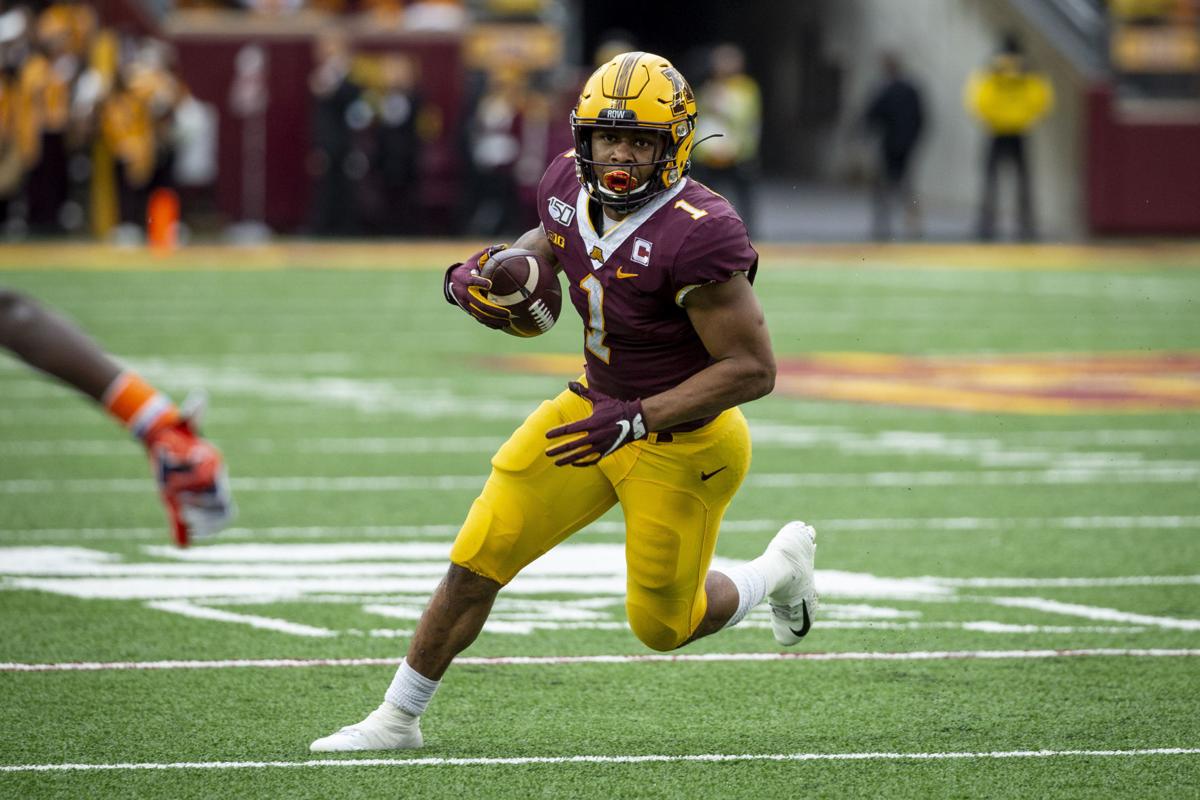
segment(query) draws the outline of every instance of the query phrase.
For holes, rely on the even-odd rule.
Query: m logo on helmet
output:
[[[694,95],[690,86],[679,71],[671,66],[662,70],[663,74],[671,81],[674,89],[674,94],[672,99],[671,108],[673,114],[685,114],[688,104],[695,102]]]

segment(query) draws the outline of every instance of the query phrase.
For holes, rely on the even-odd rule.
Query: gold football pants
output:
[[[543,452],[554,443],[544,437],[548,429],[590,416],[592,404],[569,391],[541,404],[492,457],[492,471],[480,496],[474,502],[451,550],[451,562],[506,585],[521,569],[620,502],[626,524],[627,612],[630,626],[641,641],[657,651],[673,650],[688,640],[702,621],[706,610],[705,580],[714,551],[721,519],[750,465],[750,441],[747,424],[739,409],[729,409],[698,431],[668,435],[650,434],[648,439],[631,443],[590,467],[557,466]]]

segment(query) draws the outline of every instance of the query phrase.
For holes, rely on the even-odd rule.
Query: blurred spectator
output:
[[[268,146],[266,117],[270,102],[269,81],[270,60],[268,48],[255,42],[240,46],[234,59],[235,74],[230,87],[229,109],[239,120],[239,133],[241,156],[241,204],[239,221],[226,229],[226,235],[230,240],[245,243],[259,243],[269,238],[270,231],[266,224],[267,161],[270,153]]]
[[[174,188],[175,134],[175,111],[187,93],[185,88],[174,72],[174,50],[168,43],[147,38],[140,43],[136,56],[127,66],[129,88],[149,112],[152,121],[155,161],[150,183],[151,188]]]
[[[895,53],[885,53],[881,58],[883,80],[870,99],[863,120],[864,126],[878,137],[878,162],[873,195],[873,237],[879,241],[891,238],[892,203],[899,202],[904,209],[908,236],[920,237],[920,208],[911,175],[911,157],[918,143],[924,123],[923,101],[917,87],[905,74],[899,58]]]
[[[594,53],[594,67],[598,67],[607,63],[617,56],[623,53],[635,51],[639,49],[633,34],[624,29],[614,28],[603,31]]]
[[[33,48],[34,14],[27,4],[17,4],[0,13],[0,58],[4,67],[10,69],[17,69],[28,57]]]
[[[421,142],[417,125],[421,109],[421,100],[417,91],[416,66],[409,57],[393,54],[382,57],[381,86],[372,93],[371,101],[376,117],[374,148],[384,207],[380,230],[389,235],[415,234],[420,230],[420,208],[417,182]]]
[[[468,17],[461,0],[417,0],[405,6],[403,18],[405,28],[416,31],[455,31],[463,29],[467,25]]]
[[[20,190],[25,163],[18,145],[16,121],[19,103],[17,79],[14,71],[7,65],[0,67],[0,226],[6,226],[10,218],[10,206]]]
[[[350,158],[353,151],[353,137],[348,118],[351,109],[359,99],[362,89],[350,79],[351,57],[348,41],[341,33],[327,33],[316,40],[314,47],[315,68],[309,79],[309,86],[314,98],[312,121],[312,149],[308,160],[310,173],[315,181],[312,205],[312,232],[319,236],[346,236],[356,232],[358,225],[353,189],[348,170],[353,168]]]
[[[404,22],[404,3],[400,0],[360,0],[357,4],[357,10],[369,19],[369,24],[375,28],[397,28]]]
[[[470,183],[468,194],[472,201],[467,228],[470,235],[491,239],[501,238],[506,234],[519,232],[519,201],[516,168],[522,152],[522,141],[527,85],[526,76],[518,67],[511,65],[498,68],[488,73],[484,90],[469,118],[467,126],[467,143],[470,160]]]
[[[154,118],[150,108],[143,98],[129,83],[129,69],[122,69],[117,72],[111,91],[101,105],[100,116],[100,130],[105,143],[115,157],[116,163],[121,224],[129,228],[140,227],[145,219],[146,206],[156,165],[156,147]]]
[[[86,218],[92,233],[100,238],[108,237],[119,223],[119,207],[115,155],[105,138],[101,123],[103,104],[114,86],[121,59],[120,43],[113,30],[98,30],[90,44],[87,69],[79,76],[72,99],[71,120],[72,137],[75,142],[75,172],[77,176],[86,176],[86,185],[76,186],[80,197],[80,209],[87,208]]]
[[[293,13],[302,9],[305,4],[304,0],[241,0],[242,4],[251,11],[265,15],[279,15]]]
[[[983,188],[977,234],[981,240],[993,240],[996,235],[996,211],[999,170],[1006,162],[1011,164],[1017,180],[1017,213],[1019,238],[1029,241],[1037,237],[1029,165],[1026,150],[1026,136],[1053,107],[1053,89],[1048,79],[1027,66],[1019,39],[1011,34],[1005,37],[1000,51],[987,67],[972,74],[965,87],[965,100],[967,107],[983,125],[988,135]]]
[[[211,103],[201,102],[190,93],[185,91],[176,106],[171,134],[175,149],[173,177],[175,184],[181,187],[209,187],[215,182],[217,175],[217,146],[218,114],[216,109]]]
[[[523,203],[522,213],[532,219],[536,217],[536,201],[537,189],[548,159],[573,146],[573,139],[569,139],[560,134],[564,127],[558,123],[571,112],[561,109],[557,92],[558,87],[551,71],[531,71],[528,76],[524,105],[521,144],[521,154],[515,167],[515,172]]]
[[[755,187],[758,171],[758,153],[762,114],[760,90],[756,81],[745,72],[745,59],[742,50],[734,44],[723,44],[714,48],[710,56],[711,75],[698,91],[700,118],[694,155],[696,177],[716,191],[730,197],[753,237],[755,229]]]
[[[68,196],[68,167],[67,134],[72,86],[81,69],[81,61],[73,50],[75,44],[74,5],[56,3],[46,8],[37,18],[35,49],[21,66],[19,84],[18,137],[29,172],[25,184],[26,218],[31,230],[37,233],[53,233],[61,230],[60,215]]]
[[[174,168],[176,154],[175,113],[187,94],[186,88],[173,72],[173,52],[165,42],[146,38],[125,49],[120,65],[113,76],[111,89],[99,104],[99,130],[106,147],[115,156],[122,239],[129,241],[139,240],[146,221],[147,202],[153,189],[175,187]]]
[[[99,28],[93,4],[74,0],[54,0],[36,14],[22,4],[0,14],[0,220],[7,234],[74,232],[90,222],[97,235],[105,235],[115,223],[118,205],[127,224],[140,227],[145,221],[145,198],[151,187],[172,185],[175,114],[188,91],[174,73],[173,52],[166,43],[151,39],[127,40],[122,47],[113,31]]]
[[[97,29],[97,18],[94,10],[87,4],[78,0],[57,0],[47,6],[37,18],[37,38],[42,41],[54,40],[60,43],[60,50],[81,62],[86,57],[90,42]]]

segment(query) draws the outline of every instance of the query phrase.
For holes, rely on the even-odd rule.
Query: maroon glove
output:
[[[444,281],[444,293],[446,301],[461,308],[482,324],[490,328],[498,329],[507,328],[512,317],[509,311],[487,299],[486,294],[491,288],[493,282],[480,276],[480,270],[495,253],[507,248],[506,244],[498,244],[485,249],[471,256],[467,261],[453,264],[446,271]]]
[[[580,467],[590,466],[630,442],[646,438],[647,434],[643,416],[641,400],[621,401],[584,386],[577,382],[569,382],[568,389],[591,403],[593,408],[591,416],[583,420],[554,428],[545,434],[549,440],[580,433],[586,434],[546,450],[547,457],[563,456],[555,461],[556,466],[570,465]]]

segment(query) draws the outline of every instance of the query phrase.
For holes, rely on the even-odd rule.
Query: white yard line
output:
[[[462,657],[455,659],[455,664],[477,666],[512,666],[708,662],[852,661],[1016,660],[1085,657],[1120,657],[1147,658],[1200,657],[1200,649],[1116,649],[1095,648],[1087,649],[924,651],[889,652],[882,651],[787,653],[721,653],[678,655],[656,654],[577,656],[481,657]],[[44,663],[0,662],[0,672],[46,672],[197,669],[399,666],[400,658],[345,658],[341,659],[266,659],[176,660],[131,662],[66,662]]]
[[[852,761],[916,761],[1082,757],[1097,758],[1198,755],[1200,748],[1166,747],[1116,750],[1016,750],[1012,751],[942,752],[777,753],[689,754],[601,755],[441,758],[384,758],[316,759],[297,761],[249,761],[74,763],[0,765],[0,772],[46,772],[212,770],[314,767],[425,767],[518,766],[551,764],[572,765],[608,764],[767,762]]]
[[[151,608],[198,619],[245,624],[258,629],[269,630],[295,635],[320,638],[334,637],[338,635],[336,631],[290,622],[280,619],[227,611],[198,605],[185,601],[152,601],[145,604]]]
[[[1035,530],[1050,528],[1093,530],[1171,529],[1200,527],[1200,516],[1191,515],[1097,516],[1042,517],[963,517],[941,518],[859,518],[818,520],[812,523],[822,529],[839,530],[934,530],[957,531],[1028,529]]]
[[[323,538],[412,539],[417,538],[452,539],[458,532],[460,524],[440,525],[344,526],[278,526],[259,528],[231,528],[220,532],[218,540],[241,539],[306,539]],[[59,528],[29,529],[0,529],[0,542],[16,540],[28,542],[100,540],[142,540],[165,541],[169,533],[164,527],[141,528]]]
[[[753,489],[863,487],[890,487],[894,488],[967,486],[1079,485],[1153,483],[1192,483],[1200,479],[1200,465],[1190,461],[1136,468],[1084,468],[1039,470],[978,470],[839,473],[772,473],[750,475],[744,485]],[[235,477],[232,482],[234,492],[365,492],[478,490],[486,478],[482,473],[468,475],[311,477]],[[0,494],[138,493],[148,491],[149,479],[18,479],[0,480]]]
[[[1047,626],[1003,623],[985,620],[962,622],[924,622],[846,621],[822,619],[820,623],[821,631],[827,631],[832,629],[885,631],[954,630],[1003,635],[1010,634],[1081,634],[1126,635],[1147,632],[1147,627],[1125,626]],[[532,632],[536,630],[598,630],[629,631],[627,622],[556,622],[540,621],[529,623],[488,620],[483,631],[490,633],[505,632]],[[738,624],[739,629],[752,629],[769,630],[773,627],[770,621],[744,621]],[[412,631],[399,631],[389,639],[412,635]],[[421,615],[418,609],[410,618],[415,619]]]
[[[1191,631],[1200,631],[1200,619],[1183,619],[1126,612],[1115,609],[1055,601],[1036,597],[1004,597],[990,599],[993,603],[1006,607],[1024,608],[1045,612],[1080,617],[1093,620],[1152,626],[1160,628]]]
[[[239,439],[231,443],[228,450],[261,454],[286,453],[351,454],[409,454],[492,453],[503,443],[504,437],[337,437],[278,439],[259,438]],[[0,443],[0,455],[37,456],[114,456],[139,455],[139,450],[130,446],[128,439],[60,439],[48,440],[9,441]]]
[[[1200,585],[1200,575],[1187,575],[1159,576],[1123,576],[1084,578],[1077,577],[1029,578],[998,577],[994,578],[953,578],[929,577],[918,579],[932,581],[940,585],[962,588],[1092,588],[1177,585]]]
[[[1200,478],[1200,465],[1191,462],[1118,469],[1092,468],[1051,469],[1034,471],[1026,470],[980,470],[835,473],[786,473],[749,475],[744,486],[756,488],[885,487],[903,488],[940,486],[981,486],[1076,485],[1122,483],[1192,483]]]
[[[0,409],[0,427],[19,427],[22,433],[27,433],[30,424],[52,424],[57,432],[76,425],[93,431],[107,426],[110,431],[112,423],[107,421],[90,405],[79,398],[71,397],[72,403],[64,403],[60,408],[47,408],[48,403],[42,401],[38,407],[18,410]],[[210,426],[240,423],[252,420],[261,423],[312,423],[315,411],[309,406],[273,406],[267,411],[262,406],[234,407],[223,405],[216,409],[212,409],[206,417],[206,431]],[[116,440],[120,442],[121,436],[115,432]],[[130,447],[134,445],[126,440]]]
[[[297,491],[354,492],[423,491],[481,489],[486,476],[480,475],[321,477],[270,477],[233,479],[234,492],[268,491],[273,492]],[[151,485],[149,479],[67,479],[55,480],[21,479],[0,481],[0,494],[89,493],[125,493],[144,492]]]
[[[1200,527],[1200,516],[1169,515],[1165,516],[1114,516],[997,518],[977,517],[930,518],[863,518],[811,520],[819,530],[853,531],[950,531],[954,532],[1035,530],[1056,529],[1099,531],[1170,530]],[[258,528],[235,527],[221,532],[218,540],[241,539],[284,539],[359,538],[376,539],[453,538],[459,530],[459,523],[420,525],[330,526],[274,526]],[[0,541],[27,541],[31,542],[105,540],[163,540],[166,536],[166,527],[88,528],[56,528],[0,529]],[[765,519],[727,520],[722,523],[721,533],[770,532],[777,530],[785,521]],[[624,534],[624,523],[617,521],[599,521],[584,529],[581,534]]]

